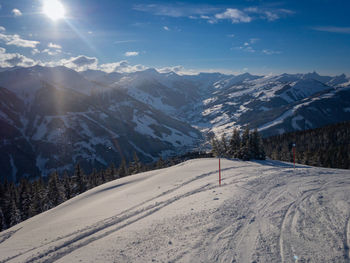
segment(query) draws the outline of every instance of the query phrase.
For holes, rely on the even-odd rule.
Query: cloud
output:
[[[72,63],[79,67],[86,66],[90,65],[95,64],[98,62],[97,58],[93,58],[85,56],[81,56],[83,55],[79,56],[71,60],[71,64]]]
[[[151,13],[155,15],[163,16],[176,17],[176,18],[181,17],[187,17],[192,19],[196,16],[211,14],[219,11],[219,9],[215,7],[206,6],[190,5],[186,4],[176,3],[176,5],[168,4],[139,4],[134,6],[133,9],[139,11]]]
[[[98,69],[98,59],[94,57],[89,57],[82,55],[78,55],[80,56],[67,58],[56,61],[51,61],[44,63],[41,64],[44,66],[48,66],[52,67],[59,66],[64,66],[72,69],[78,71],[82,71],[90,69]]]
[[[41,52],[44,53],[46,53],[51,56],[54,56],[61,53],[62,51],[59,49],[52,50],[50,49],[45,49]],[[32,53],[33,55],[33,50]]]
[[[130,73],[134,72],[141,71],[148,69],[148,67],[139,64],[137,65],[130,65],[128,61],[125,60],[117,62],[103,64],[98,67],[99,69],[108,73],[114,72],[125,73]]]
[[[263,49],[262,52],[263,53],[267,55],[271,55],[280,54],[283,52],[277,51],[276,51],[268,49]]]
[[[176,66],[170,67],[157,68],[157,71],[161,73],[169,73],[171,72],[180,73],[185,71],[184,67],[180,65]]]
[[[252,39],[248,39],[250,40],[245,42],[240,46],[232,48],[233,49],[239,50],[251,53],[255,53],[256,51],[256,49],[251,46],[253,45],[259,41],[261,39],[257,38],[250,38]]]
[[[51,43],[51,41],[48,45],[49,48],[58,49],[62,49],[62,46],[61,46],[57,44]]]
[[[18,47],[23,47],[36,48],[37,45],[41,43],[38,41],[26,40],[22,39],[19,35],[15,34],[16,35],[8,35],[0,33],[0,41],[6,42],[4,43],[7,45],[14,45]]]
[[[5,49],[1,49],[0,54],[0,67],[12,67],[17,66],[28,67],[33,66],[37,64],[37,62],[32,59],[29,58],[17,53],[6,53],[6,51]]]
[[[237,9],[228,8],[225,12],[217,14],[214,16],[218,19],[228,19],[232,21],[232,23],[248,23],[252,21],[252,18],[243,12]]]
[[[250,14],[250,15],[255,17],[257,19],[262,19],[270,21],[274,21],[286,16],[294,14],[295,13],[291,10],[285,9],[279,9],[263,8],[253,7],[249,7],[244,9],[245,12]]]
[[[235,34],[228,34],[227,37],[232,38],[236,37],[235,36]]]
[[[36,48],[35,48],[31,51],[32,55],[40,54],[39,53],[41,52]]]
[[[0,26],[0,32],[5,32],[6,30],[6,28],[2,26]]]
[[[322,27],[312,27],[313,30],[327,32],[333,33],[350,34],[350,27],[340,27],[328,26],[324,26]]]
[[[126,51],[124,55],[128,57],[134,56],[138,56],[139,54],[139,52],[133,51],[128,51],[127,53]]]
[[[18,9],[16,8],[12,10],[12,13],[14,17],[17,17],[22,16],[22,12]]]
[[[163,29],[167,31],[171,31],[170,30],[167,26],[163,26]]]

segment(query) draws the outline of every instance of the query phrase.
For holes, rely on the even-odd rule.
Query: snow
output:
[[[274,120],[261,126],[258,130],[261,131],[269,128],[279,124],[283,122],[285,118],[292,116],[293,114],[293,110],[289,110],[285,112],[280,116]]]
[[[292,164],[273,161],[250,162],[222,160],[222,187],[218,186],[217,159],[199,159],[189,161],[170,168],[143,173],[131,176],[102,185],[72,199],[55,208],[0,233],[0,261],[13,262],[254,262],[295,262],[296,257],[301,262],[349,262],[350,201],[349,195],[350,179],[350,170],[317,168],[298,165],[294,171]]]

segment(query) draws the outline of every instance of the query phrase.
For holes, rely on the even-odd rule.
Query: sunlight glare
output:
[[[63,5],[62,4],[59,0],[44,0],[43,9],[43,13],[53,20],[56,20],[64,18],[65,14],[65,10]]]

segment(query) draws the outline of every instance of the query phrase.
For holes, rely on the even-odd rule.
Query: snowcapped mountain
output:
[[[319,75],[315,72],[307,74],[284,74],[276,76],[255,76],[248,73],[237,75],[226,75],[218,73],[201,73],[197,75],[184,76],[173,73],[160,73],[154,69],[130,73],[107,73],[100,71],[77,72],[64,67],[51,68],[37,66],[29,68],[11,68],[0,72],[0,162],[1,176],[13,180],[18,180],[22,175],[35,176],[41,173],[46,174],[55,169],[60,171],[73,169],[73,164],[80,162],[87,171],[94,167],[104,167],[114,161],[117,165],[123,158],[130,160],[134,150],[143,161],[152,161],[159,157],[177,153],[199,146],[207,133],[230,134],[233,127],[244,127],[257,128],[265,135],[272,135],[292,131],[318,127],[335,122],[350,120],[350,80],[344,75],[332,77]]]
[[[131,161],[134,151],[141,160],[148,162],[158,159],[161,155],[165,156],[192,147],[201,137],[201,133],[188,124],[173,118],[154,108],[135,99],[120,89],[113,89],[90,82],[77,72],[64,68],[47,68],[36,67],[32,68],[20,68],[0,73],[0,87],[1,102],[0,106],[1,144],[0,161],[1,176],[16,181],[22,176],[36,176],[40,174],[47,174],[52,171],[73,170],[73,165],[79,162],[88,172],[93,168],[105,167],[113,162],[117,164],[124,158]]]
[[[164,169],[133,175],[101,185],[69,200],[52,209],[27,220],[0,233],[0,262],[18,262],[158,262],[348,262],[350,198],[349,200],[350,170],[318,168],[299,165],[294,169],[292,164],[274,161],[249,162],[226,160],[222,159],[222,186],[218,185],[218,168],[217,159],[197,159]]]

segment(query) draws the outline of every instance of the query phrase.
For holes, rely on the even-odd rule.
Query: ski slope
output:
[[[0,233],[0,262],[258,262],[349,262],[350,224],[350,171],[310,167],[298,165],[294,171],[292,164],[274,161],[245,162],[234,160],[221,160],[223,184],[218,187],[218,159],[196,159],[168,168],[134,175],[102,185],[72,199],[51,210],[34,217]]]

